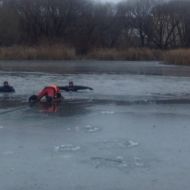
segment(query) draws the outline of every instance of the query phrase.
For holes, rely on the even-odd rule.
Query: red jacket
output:
[[[58,93],[60,93],[60,89],[55,85],[51,85],[47,87],[46,87],[38,94],[38,98],[40,99],[45,96],[49,96],[53,98],[56,98]]]

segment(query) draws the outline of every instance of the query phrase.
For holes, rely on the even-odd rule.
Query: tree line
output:
[[[43,43],[54,44],[61,43],[71,47],[75,47],[79,54],[86,54],[90,49],[101,48],[123,48],[136,47],[141,48],[170,49],[190,46],[190,1],[186,0],[160,1],[161,0],[124,0],[117,4],[107,3],[99,3],[89,0],[0,0],[0,46],[27,45],[37,45]]]

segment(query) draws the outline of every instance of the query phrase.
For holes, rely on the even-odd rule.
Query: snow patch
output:
[[[138,144],[140,143],[130,140],[128,141],[129,143],[128,147],[132,147],[140,145]]]
[[[144,165],[141,159],[142,158],[136,157],[134,158],[135,164],[137,167],[143,167]]]
[[[99,128],[97,127],[95,127],[91,125],[87,125],[86,124],[85,129],[88,130],[86,131],[91,133],[99,131]]]
[[[71,144],[63,144],[65,145],[55,146],[55,148],[54,148],[56,152],[69,151],[76,151],[80,150],[80,146],[75,146]]]
[[[126,167],[128,166],[126,162],[123,158],[124,157],[117,156],[119,157],[114,158],[106,157],[91,157],[91,161],[93,162],[96,168],[103,167],[115,167],[113,168],[117,167],[116,168]]]
[[[101,114],[115,114],[115,112],[113,111],[101,111]]]
[[[117,139],[115,140],[105,141],[97,143],[98,144],[100,144],[98,145],[102,147],[100,148],[114,148],[112,149],[117,148],[123,148],[121,149],[126,148],[132,148],[138,146],[139,144],[138,142],[131,140],[121,139]]]

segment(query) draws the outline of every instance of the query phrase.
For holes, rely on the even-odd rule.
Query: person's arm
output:
[[[42,97],[46,96],[47,92],[45,87],[37,96],[39,101]]]
[[[15,92],[15,89],[11,86],[10,85],[11,92]]]
[[[77,86],[79,85],[73,87],[77,90],[93,90],[93,88],[86,86]]]
[[[82,90],[93,90],[93,88],[85,86],[74,85],[73,87],[65,86],[59,86],[58,88],[61,90],[68,91],[66,92],[70,91],[77,92],[75,91]]]
[[[67,86],[58,86],[59,89],[65,91],[69,91],[69,87]]]
[[[6,87],[2,86],[4,87],[0,87],[0,92],[15,92],[14,88],[11,86]]]

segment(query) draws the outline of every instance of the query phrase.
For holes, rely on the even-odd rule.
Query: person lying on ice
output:
[[[29,98],[29,102],[31,103],[43,101],[44,98],[45,100],[45,102],[50,103],[54,102],[58,102],[62,100],[63,98],[61,94],[60,89],[56,86],[58,85],[53,85],[55,84],[48,86],[43,89],[43,90],[38,93],[38,95],[33,95]]]
[[[81,90],[93,90],[93,88],[87,86],[83,86],[79,85],[81,86],[77,85],[76,84],[75,86],[73,81],[69,81],[69,84],[66,86],[59,86],[59,89],[62,90],[69,92],[71,91],[74,92]]]

